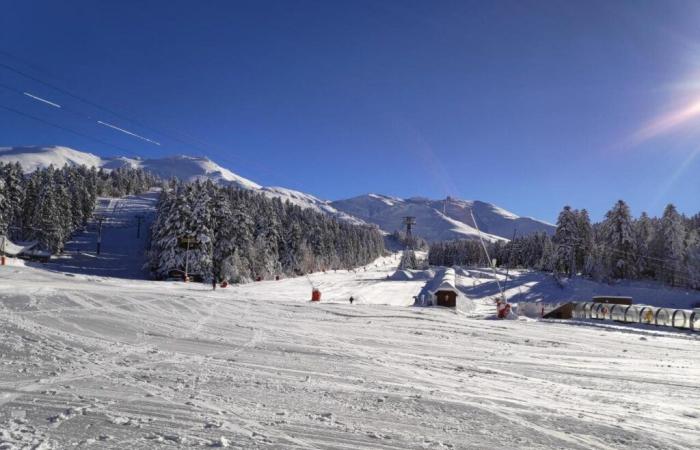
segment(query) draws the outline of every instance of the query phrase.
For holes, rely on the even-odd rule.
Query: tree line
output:
[[[19,163],[0,163],[0,234],[18,241],[38,241],[43,249],[56,253],[62,251],[67,240],[73,232],[85,226],[88,220],[93,215],[97,196],[121,196],[141,193],[158,184],[158,178],[140,169],[120,168],[108,172],[84,166],[64,166],[58,169],[53,166],[28,174],[24,173]]]
[[[578,210],[565,206],[558,216],[556,231],[553,236],[542,233],[519,237],[509,242],[496,242],[488,245],[489,254],[499,266],[521,267],[565,274],[572,276],[578,274],[602,281],[610,281],[618,279],[646,279],[657,280],[673,286],[680,286],[700,289],[700,214],[689,217],[680,214],[672,203],[668,205],[660,218],[651,218],[644,212],[637,218],[632,217],[629,206],[621,199],[606,214],[602,222],[592,224],[586,209]],[[428,255],[429,263],[436,265],[488,265],[479,241],[452,241],[431,244]]]
[[[352,268],[369,263],[384,253],[383,236],[376,226],[354,225],[336,220],[325,214],[258,193],[229,186],[222,186],[207,181],[191,183],[174,182],[169,189],[163,191],[157,207],[157,213],[151,229],[151,246],[149,252],[149,269],[159,278],[182,274],[185,270],[206,280],[212,279],[239,282],[290,275],[298,275],[321,270]]]

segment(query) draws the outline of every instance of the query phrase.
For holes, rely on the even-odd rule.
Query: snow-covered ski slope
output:
[[[396,261],[388,258],[360,270],[312,274],[311,282],[322,290],[322,303],[308,303],[311,287],[305,278],[261,282],[213,291],[203,284],[126,280],[87,274],[65,274],[28,267],[0,267],[0,444],[10,448],[63,448],[84,447],[123,449],[183,448],[229,445],[235,448],[364,448],[379,449],[440,448],[512,449],[516,448],[639,449],[697,448],[700,437],[700,341],[697,335],[671,331],[639,330],[605,323],[572,325],[564,322],[486,320],[478,315],[470,317],[442,308],[405,307],[424,282],[419,275],[408,281],[386,280]],[[462,286],[490,284],[486,278],[460,276]],[[481,315],[493,314],[493,305],[480,301]],[[346,300],[352,294],[359,301],[351,306]]]
[[[67,243],[63,253],[52,257],[51,262],[37,266],[47,269],[77,274],[86,274],[124,278],[150,278],[144,267],[147,258],[145,252],[150,232],[149,228],[155,216],[155,209],[160,193],[156,190],[141,195],[135,195],[122,198],[99,198],[94,216],[84,230],[76,232]],[[99,227],[97,218],[102,217],[102,238],[100,255],[96,254]],[[138,229],[139,224],[137,216],[141,218],[140,233]]]

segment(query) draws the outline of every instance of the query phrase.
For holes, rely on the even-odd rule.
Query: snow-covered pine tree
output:
[[[189,272],[200,275],[204,280],[211,280],[213,275],[212,266],[212,246],[213,234],[211,212],[210,207],[211,197],[210,199],[211,181],[203,183],[198,182],[189,185],[186,194],[187,201],[191,206],[191,214],[189,217],[190,222],[185,224],[186,234],[193,238],[195,242],[192,248],[190,248],[189,263]]]
[[[403,253],[399,265],[399,269],[418,269],[418,262],[415,253],[412,249],[406,249]],[[445,261],[445,265],[454,265],[454,258],[450,258]]]
[[[22,223],[23,211],[25,196],[25,180],[21,166],[16,163],[4,164],[0,163],[0,178],[4,183],[4,194],[5,202],[4,211],[5,231],[10,236],[17,236]]]
[[[218,189],[212,199],[211,210],[212,225],[214,230],[212,246],[213,246],[212,261],[213,272],[218,280],[234,281],[235,275],[233,271],[232,259],[235,252],[235,247],[231,231],[234,229],[226,225],[232,214],[228,190],[222,189]]]
[[[576,247],[576,266],[585,272],[584,268],[588,255],[591,253],[593,245],[593,229],[587,209],[583,209],[577,212],[578,232],[578,244]]]
[[[250,281],[258,276],[253,271],[253,267],[251,260],[254,256],[254,232],[255,224],[251,213],[253,209],[253,199],[249,197],[245,191],[232,191],[231,217],[227,226],[231,227],[231,238],[235,247],[235,259],[232,263],[232,269],[235,275],[233,281],[239,282]]]
[[[56,186],[54,174],[55,169],[50,166],[47,170],[35,173],[32,177],[37,179],[37,186],[36,201],[32,206],[28,224],[28,236],[39,241],[42,246],[53,253],[60,252],[63,247],[67,224],[70,223],[70,214],[69,207],[65,201],[67,197],[63,195],[63,186]]]
[[[557,226],[553,240],[556,246],[555,252],[556,256],[555,268],[568,274],[573,277],[576,272],[576,260],[575,255],[576,249],[580,242],[580,238],[579,234],[580,228],[577,213],[567,204],[560,213],[557,222]]]
[[[551,272],[555,270],[557,262],[557,254],[555,246],[552,239],[547,235],[543,240],[542,254],[540,259],[535,267],[540,270]]]
[[[9,206],[9,202],[6,196],[6,184],[4,179],[0,177],[0,235],[6,236],[8,231],[10,220],[11,222],[11,209]]]
[[[651,257],[650,248],[652,242],[654,238],[654,225],[646,212],[642,212],[639,218],[633,223],[635,244],[636,266],[636,271],[639,276],[644,277],[654,277],[654,266],[651,262],[650,257]]]
[[[685,285],[694,289],[700,289],[700,228],[693,228],[687,233],[685,256],[684,264],[686,268],[686,273],[687,279]]]
[[[601,242],[605,256],[607,273],[614,278],[635,278],[637,274],[636,270],[637,264],[637,258],[635,252],[635,239],[631,214],[628,206],[623,200],[619,200],[606,214],[605,219],[601,226]]]
[[[683,263],[685,247],[685,228],[682,217],[677,211],[673,204],[668,204],[665,209],[659,225],[660,225],[655,237],[653,246],[657,277],[673,286],[682,284],[684,276]]]

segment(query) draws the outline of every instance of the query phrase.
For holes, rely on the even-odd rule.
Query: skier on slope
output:
[[[354,301],[354,298],[351,296],[349,299],[350,304],[352,305]]]
[[[215,277],[213,277],[212,280],[212,288],[214,292],[216,289],[217,281]]]

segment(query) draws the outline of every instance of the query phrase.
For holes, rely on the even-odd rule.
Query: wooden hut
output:
[[[429,292],[433,295],[433,303],[438,306],[451,307],[456,307],[456,302],[459,292],[456,287],[456,275],[454,269],[448,268],[436,277],[434,284],[435,287]]]

